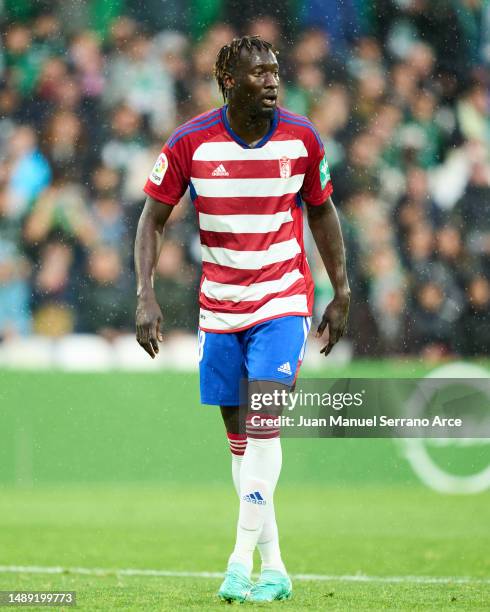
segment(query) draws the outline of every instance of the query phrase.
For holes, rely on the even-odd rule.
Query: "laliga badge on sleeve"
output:
[[[149,178],[155,184],[159,186],[162,182],[168,167],[168,160],[166,155],[162,152],[159,156],[154,166]]]

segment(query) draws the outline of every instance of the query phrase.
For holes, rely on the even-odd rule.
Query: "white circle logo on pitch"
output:
[[[468,454],[468,450],[490,445],[490,438],[403,438],[398,440],[403,453],[417,476],[422,482],[435,491],[451,494],[472,494],[482,492],[490,488],[490,459],[486,458],[485,465],[481,465],[470,473],[458,474],[450,471],[439,463],[434,455],[441,454],[447,458],[450,454],[452,461],[459,451]],[[476,365],[459,362],[439,367],[428,374],[424,379],[430,379],[431,383],[429,387],[423,387],[423,381],[421,381],[409,400],[410,414],[422,414],[435,394],[452,385],[451,380],[473,379],[471,385],[474,389],[490,400],[488,381],[489,374],[487,370]],[[440,379],[440,384],[433,380]],[[458,461],[453,461],[456,466]]]

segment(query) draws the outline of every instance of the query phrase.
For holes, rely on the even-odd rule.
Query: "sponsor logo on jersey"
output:
[[[162,182],[168,167],[168,160],[166,155],[162,152],[159,156],[154,166],[149,178],[155,184],[159,186]]]
[[[291,161],[288,157],[284,156],[279,159],[279,165],[280,177],[285,179],[290,177],[291,175]]]
[[[328,164],[326,157],[326,154],[325,154],[319,165],[320,178],[321,188],[324,189],[330,179],[330,172]]]
[[[220,164],[220,165],[216,167],[214,171],[212,172],[212,176],[229,176],[229,174],[223,165],[224,164]]]

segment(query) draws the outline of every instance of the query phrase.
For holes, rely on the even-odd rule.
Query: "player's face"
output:
[[[279,67],[275,55],[270,51],[256,51],[248,52],[243,50],[240,63],[236,71],[232,95],[230,99],[234,105],[248,110],[250,115],[267,118],[272,118],[277,104],[279,81]]]

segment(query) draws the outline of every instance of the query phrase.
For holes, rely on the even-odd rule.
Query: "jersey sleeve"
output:
[[[308,156],[309,162],[306,171],[302,188],[300,192],[302,198],[307,204],[316,206],[324,203],[333,191],[329,168],[324,148],[317,138],[313,138],[312,142],[308,148]]]
[[[163,203],[176,206],[184,194],[190,182],[190,160],[188,148],[183,140],[170,147],[168,141],[163,147],[148,178],[144,187],[144,193]]]

